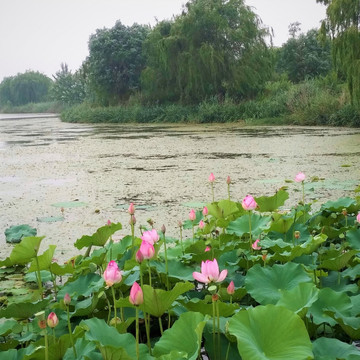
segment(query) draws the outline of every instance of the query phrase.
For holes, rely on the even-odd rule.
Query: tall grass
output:
[[[180,123],[219,123],[243,121],[247,124],[262,124],[281,125],[285,124],[302,125],[360,126],[360,111],[349,104],[347,91],[345,86],[339,85],[330,75],[324,78],[313,79],[297,84],[293,84],[285,79],[280,80],[266,84],[264,91],[256,99],[236,103],[229,99],[220,102],[217,98],[212,98],[193,106],[176,104],[158,105],[142,105],[140,101],[132,101],[127,105],[112,107],[93,107],[88,104],[83,104],[64,110],[61,114],[62,121],[73,122],[83,122],[96,123],[100,122],[119,123],[151,123],[155,122]]]

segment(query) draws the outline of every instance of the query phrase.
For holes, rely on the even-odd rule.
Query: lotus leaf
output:
[[[9,228],[5,230],[5,232],[6,242],[11,243],[18,243],[23,239],[21,238],[35,236],[37,235],[37,231],[36,229],[29,226],[29,225],[24,224],[22,225],[12,226]]]

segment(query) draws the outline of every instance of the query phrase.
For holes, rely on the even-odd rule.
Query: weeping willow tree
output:
[[[183,103],[197,103],[203,100],[215,97],[222,99],[226,96],[236,99],[252,97],[258,92],[271,74],[272,62],[265,40],[269,33],[262,25],[261,21],[242,0],[191,0],[185,6],[182,13],[171,21],[161,21],[153,30],[145,43],[144,48],[147,60],[147,66],[142,75],[142,87],[144,95],[151,101],[179,101]]]
[[[360,27],[360,0],[318,0],[316,1],[327,5],[327,18],[322,24],[321,30],[323,34],[330,34],[333,44],[333,57],[335,66],[346,75],[349,90],[351,98],[352,104],[360,107]]]

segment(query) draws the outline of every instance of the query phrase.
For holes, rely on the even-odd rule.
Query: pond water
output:
[[[353,196],[353,190],[359,182],[360,129],[307,127],[247,127],[240,123],[215,125],[111,124],[69,124],[49,115],[35,116],[6,116],[2,114],[0,120],[0,205],[2,210],[0,218],[0,259],[11,253],[12,246],[5,243],[4,230],[12,225],[27,224],[38,229],[38,235],[46,235],[42,245],[44,251],[50,243],[57,245],[56,258],[63,261],[78,253],[72,244],[84,234],[91,234],[109,219],[113,222],[121,222],[123,226],[120,236],[129,234],[127,207],[130,202],[135,202],[137,225],[146,225],[147,218],[153,219],[158,230],[165,223],[169,235],[178,236],[177,220],[187,220],[189,209],[211,201],[211,189],[207,179],[212,171],[216,177],[215,190],[215,199],[227,198],[226,176],[230,175],[232,200],[239,201],[250,192],[253,196],[272,195],[282,186],[289,186],[290,198],[285,205],[289,207],[300,200],[299,184],[284,182],[293,179],[297,172],[302,171],[310,178],[319,177],[320,181],[306,184],[306,200],[318,200],[316,207],[329,199],[333,200],[341,196]]]

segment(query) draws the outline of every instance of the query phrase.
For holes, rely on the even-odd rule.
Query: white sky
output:
[[[171,19],[172,15],[179,15],[185,0],[0,0],[0,81],[7,76],[11,76],[30,70],[39,71],[50,76],[58,71],[62,62],[67,63],[71,70],[77,70],[88,54],[88,38],[99,28],[112,28],[117,20],[128,26],[134,23],[155,25],[156,20]],[[288,24],[297,21],[301,23],[303,32],[320,26],[320,22],[325,16],[325,7],[314,0],[245,0],[246,4],[254,7],[254,12],[258,14],[265,24],[272,27],[275,34],[274,43],[277,47],[286,42],[288,35]]]

